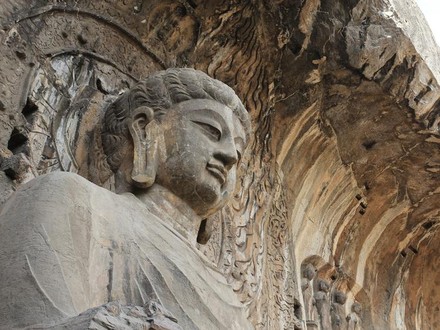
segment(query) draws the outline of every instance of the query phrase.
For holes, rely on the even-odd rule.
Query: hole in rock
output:
[[[17,154],[24,151],[25,145],[28,139],[27,137],[16,128],[14,128],[11,134],[11,136],[8,142],[8,148],[13,154]]]
[[[406,257],[407,255],[406,251],[402,250],[400,253],[402,257]]]
[[[295,297],[294,302],[294,315],[295,315],[297,319],[301,320],[302,319],[301,306],[301,305],[297,299]]]
[[[367,150],[371,149],[377,142],[373,140],[368,140],[362,143],[363,147]]]
[[[26,57],[26,53],[19,51],[17,51],[15,52],[17,57],[21,60],[24,60]]]
[[[12,169],[10,168],[8,168],[4,170],[4,172],[8,178],[9,177],[12,180],[14,180],[18,178],[18,174]]]
[[[301,45],[300,45],[296,42],[294,42],[292,41],[288,43],[287,46],[291,51],[294,55],[298,55],[300,52],[302,48],[301,49]]]
[[[424,229],[428,230],[433,226],[435,222],[433,221],[428,221],[426,222],[422,225]]]
[[[194,9],[196,9],[197,8],[197,4],[195,2],[191,0],[187,0],[187,3]]]
[[[186,16],[187,12],[186,8],[183,6],[178,6],[175,10],[175,12],[178,17],[182,17]]]
[[[33,116],[36,111],[38,111],[38,107],[32,100],[28,98],[26,103],[22,111],[22,113],[26,119],[29,123],[32,121]]]
[[[414,247],[411,245],[408,247],[414,254],[418,254],[418,250]]]

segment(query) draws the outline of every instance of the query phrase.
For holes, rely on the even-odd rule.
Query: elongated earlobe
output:
[[[200,225],[197,240],[198,243],[204,245],[208,242],[212,234],[213,228],[213,220],[212,218],[203,219]]]
[[[136,186],[143,188],[147,188],[153,185],[155,181],[157,166],[157,156],[159,127],[154,119],[154,112],[151,108],[144,106],[137,108],[133,113],[131,124],[128,125],[133,141],[134,146],[133,167],[131,177]]]

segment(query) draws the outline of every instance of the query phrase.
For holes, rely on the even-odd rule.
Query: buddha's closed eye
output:
[[[202,122],[198,121],[191,121],[201,128],[206,135],[210,138],[215,141],[220,141],[222,134],[222,132],[217,128],[207,123]]]

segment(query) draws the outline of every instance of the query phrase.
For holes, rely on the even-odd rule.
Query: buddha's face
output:
[[[319,284],[319,290],[324,292],[328,292],[329,291],[329,287],[328,283],[327,283],[324,281],[320,281]]]
[[[315,269],[311,264],[307,265],[303,272],[303,276],[309,280],[312,280],[314,278],[315,274]]]
[[[352,307],[352,311],[360,315],[362,311],[362,308],[360,304],[356,302],[354,303],[353,303]]]
[[[347,299],[346,295],[342,292],[340,291],[336,291],[334,295],[334,298],[335,302],[341,305],[345,304],[345,303]]]
[[[245,146],[245,132],[243,126],[230,108],[213,100],[196,99],[174,104],[160,119],[165,144],[162,149],[156,176],[156,183],[168,189],[188,204],[199,216],[208,216],[222,207],[229,197],[235,187],[236,175],[236,167]]]

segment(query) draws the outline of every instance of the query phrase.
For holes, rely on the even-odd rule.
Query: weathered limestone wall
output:
[[[244,303],[249,304],[250,318],[257,328],[273,329],[306,326],[306,300],[301,288],[305,264],[312,264],[317,271],[312,285],[317,292],[317,278],[328,281],[331,295],[337,290],[348,295],[340,315],[349,316],[354,300],[362,304],[362,326],[366,329],[434,329],[439,327],[440,292],[438,288],[440,194],[439,69],[439,52],[414,0],[367,0],[203,1],[55,1],[5,1],[0,3],[0,202],[5,201],[14,189],[36,176],[55,170],[73,171],[87,177],[90,170],[86,161],[90,135],[106,103],[150,72],[173,66],[195,67],[233,87],[249,109],[254,123],[254,135],[240,170],[244,177],[230,208],[218,216],[210,243],[200,247],[222,270]]]
[[[288,187],[291,209],[291,220],[298,276],[301,263],[313,256],[318,256],[334,270],[326,275],[329,281],[335,276],[334,284],[336,288],[350,288],[346,310],[354,296],[364,307],[364,326],[379,328],[429,328],[428,323],[436,328],[435,309],[440,304],[434,291],[436,272],[431,270],[437,262],[435,236],[438,217],[438,112],[437,108],[438,98],[438,52],[419,10],[413,2],[360,1],[352,7],[321,4],[316,16],[308,56],[315,56],[300,64],[300,56],[293,61],[302,66],[313,64],[300,78],[301,85],[291,81],[293,63],[287,61],[283,69],[283,99],[276,107],[277,139],[277,162],[281,164]],[[432,261],[425,267],[420,265],[430,250]]]

